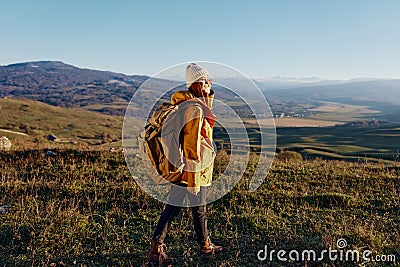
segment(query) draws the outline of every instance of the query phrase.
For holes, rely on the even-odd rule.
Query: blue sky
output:
[[[290,77],[305,77],[316,76],[324,78],[387,77],[400,78],[400,1],[394,0],[370,1],[366,0],[328,1],[297,0],[287,1],[135,1],[91,1],[87,0],[51,1],[38,0],[34,1],[0,0],[0,64],[39,60],[59,60],[80,67],[114,71],[129,74],[144,74],[151,75],[171,65],[191,61],[212,61],[229,65],[254,78],[272,77],[278,75]]]

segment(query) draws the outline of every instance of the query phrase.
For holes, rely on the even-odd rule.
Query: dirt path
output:
[[[27,134],[13,131],[5,129],[0,129],[0,131],[5,132],[16,134],[25,136],[29,136]]]

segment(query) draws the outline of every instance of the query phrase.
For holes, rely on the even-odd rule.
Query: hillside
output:
[[[22,138],[28,140],[45,141],[47,136],[51,134],[55,135],[63,141],[80,142],[91,144],[99,144],[116,140],[120,140],[121,136],[122,122],[122,117],[115,116],[111,116],[85,110],[81,108],[66,108],[56,107],[32,100],[8,98],[0,98],[0,134],[14,138]],[[27,135],[15,134],[17,133],[22,133]]]
[[[238,185],[227,195],[208,206],[209,231],[213,241],[224,246],[224,251],[220,254],[208,257],[201,256],[197,251],[190,210],[184,209],[172,224],[166,240],[169,254],[179,259],[178,266],[264,266],[355,267],[364,261],[361,257],[363,251],[370,250],[376,255],[393,255],[397,262],[400,256],[399,216],[400,172],[399,166],[367,163],[353,163],[334,161],[275,161],[265,181],[256,192],[248,192],[247,188],[255,162],[252,156],[247,170]],[[164,204],[152,198],[137,185],[129,172],[122,154],[97,151],[56,150],[56,155],[48,156],[41,150],[0,153],[0,192],[0,205],[9,205],[9,212],[0,215],[0,266],[146,266],[146,256],[150,245],[152,233]],[[337,241],[343,237],[348,243],[347,249],[357,249],[360,253],[360,261],[310,261],[281,262],[276,260],[263,262],[257,259],[257,252],[267,246],[269,250],[316,250],[319,256],[321,251],[328,248],[337,249]],[[227,163],[226,157],[218,155],[213,173],[217,176]],[[374,263],[364,266],[383,266]],[[388,266],[399,266],[387,261]]]
[[[123,116],[127,106],[134,93],[149,77],[136,75],[128,75],[106,71],[93,70],[80,68],[57,61],[39,61],[0,66],[0,97],[11,96],[17,98],[24,98],[39,101],[50,105],[62,107],[80,107],[105,114]],[[274,80],[255,81],[260,87],[268,101],[274,115],[309,117],[316,114],[309,109],[315,109],[322,105],[321,102],[334,102],[352,105],[358,105],[370,107],[381,112],[378,116],[369,117],[381,120],[399,121],[397,114],[400,110],[400,80],[364,80],[356,79],[345,81],[322,80],[315,78],[306,81],[278,79],[279,87]],[[255,88],[246,88],[242,79],[232,78],[217,78],[213,87],[216,93],[216,98],[230,104],[239,115],[245,117],[251,117],[252,112],[247,108],[245,103],[236,95],[225,88],[216,84],[233,85],[240,90],[243,97]],[[152,79],[149,92],[175,87],[179,82],[162,79]],[[137,103],[140,111],[147,110],[153,101],[148,96]],[[184,85],[180,84],[181,88],[175,88],[174,90],[185,89]],[[169,99],[172,92],[169,92],[164,98]]]
[[[87,109],[115,115],[123,115],[127,104],[131,98],[134,92],[147,77],[143,76],[130,76],[106,71],[102,71],[78,68],[58,61],[41,61],[37,62],[33,62],[14,64],[6,66],[0,66],[0,97],[11,96],[19,98],[25,98],[40,101],[51,105],[63,107],[87,107]],[[91,105],[100,103],[103,105],[90,107]]]
[[[20,63],[4,66],[0,66],[0,97],[4,97],[11,96],[17,98],[24,98],[39,101],[50,105],[62,107],[80,107],[89,110],[111,115],[124,116],[126,108],[134,93],[149,77],[136,75],[131,76],[114,72],[84,69],[56,61],[39,61],[35,62]],[[184,85],[174,81],[162,79],[152,79],[150,88],[152,92],[167,88],[174,88],[174,91],[187,88]],[[217,88],[218,99],[235,100],[235,95],[229,91],[216,85],[214,88]],[[147,110],[153,101],[150,94],[149,97],[143,98],[138,103],[140,110]],[[173,92],[171,91],[164,97],[168,100]],[[181,86],[176,88],[177,84]],[[252,113],[246,110],[246,113]]]

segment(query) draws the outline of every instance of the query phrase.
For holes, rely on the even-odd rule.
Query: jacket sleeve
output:
[[[200,141],[201,135],[200,134],[203,121],[203,112],[201,107],[195,105],[187,108],[185,115],[185,121],[186,123],[183,128],[183,154],[186,160],[185,170],[187,177],[188,183],[188,187],[194,187],[197,193],[200,189],[201,162],[201,139]]]

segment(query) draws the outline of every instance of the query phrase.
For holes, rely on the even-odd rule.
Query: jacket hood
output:
[[[174,105],[179,104],[185,101],[196,98],[196,96],[188,90],[182,90],[174,93],[171,98],[171,104]],[[205,104],[211,109],[212,108],[212,104],[214,97],[214,91],[211,89],[210,93],[208,97],[204,99]]]
[[[195,97],[195,96],[187,90],[182,90],[174,93],[171,98],[171,104],[173,105],[180,104],[180,103],[188,100],[196,98]]]

